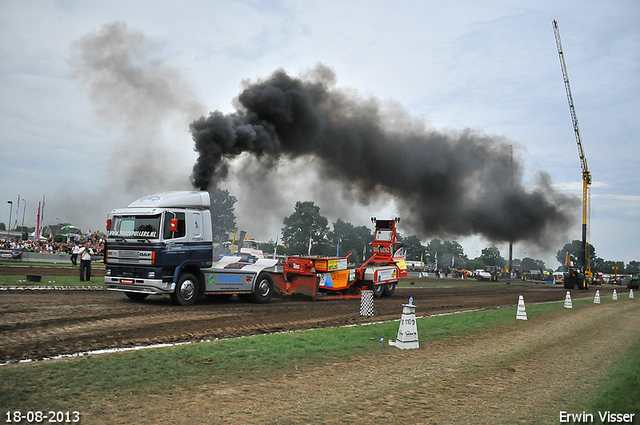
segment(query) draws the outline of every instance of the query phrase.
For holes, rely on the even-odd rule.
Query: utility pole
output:
[[[509,252],[508,256],[509,256],[508,262],[509,274],[508,278],[511,278],[513,263],[512,259],[513,243],[511,239],[509,242]],[[513,145],[510,146],[511,160],[511,165],[510,163],[511,171],[511,189],[513,190],[514,185],[513,158]]]
[[[11,222],[12,210],[13,202],[9,200],[8,199],[7,203],[10,204],[10,213],[8,225],[7,231],[10,232],[11,230]]]
[[[24,232],[24,221],[25,215],[27,204],[25,199],[23,197],[22,201],[24,202],[23,215],[22,220],[22,224],[21,226]]]

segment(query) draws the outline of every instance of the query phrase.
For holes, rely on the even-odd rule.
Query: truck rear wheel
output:
[[[386,284],[382,284],[376,285],[374,284],[372,290],[373,288],[374,297],[376,297],[377,298],[382,296],[384,292]]]
[[[393,294],[395,290],[396,284],[396,282],[391,282],[384,285],[384,291],[383,295],[389,297],[391,297]]]
[[[254,302],[259,303],[264,303],[269,302],[273,295],[274,285],[272,276],[268,273],[261,273],[257,278],[256,282],[252,296]]]
[[[179,278],[174,291],[171,295],[171,298],[174,304],[182,306],[188,306],[193,304],[198,299],[198,281],[195,276],[189,273],[183,273]]]

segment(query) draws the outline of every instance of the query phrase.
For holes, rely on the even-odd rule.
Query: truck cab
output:
[[[213,254],[211,217],[209,209],[210,199],[208,192],[194,191],[192,192],[166,192],[141,198],[133,202],[126,208],[112,210],[107,217],[107,240],[105,260],[105,284],[108,290],[124,292],[130,299],[141,300],[149,295],[170,294],[176,304],[192,303],[199,296],[196,282],[180,290],[176,290],[176,285],[184,274],[199,276],[200,270],[211,266]]]

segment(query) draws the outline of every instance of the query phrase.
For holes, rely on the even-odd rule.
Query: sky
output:
[[[581,200],[581,168],[551,21],[558,20],[577,118],[592,181],[589,240],[603,260],[640,261],[640,148],[640,4],[636,1],[401,1],[108,1],[0,1],[0,198],[0,222],[16,221],[16,205],[19,197],[18,224],[34,226],[38,204],[45,197],[45,224],[72,223],[84,230],[104,230],[107,212],[148,194],[171,190],[192,190],[190,178],[197,155],[188,125],[211,112],[234,113],[242,87],[269,77],[279,68],[294,77],[307,75],[320,64],[334,72],[336,89],[358,99],[375,99],[389,115],[405,117],[392,125],[425,128],[445,133],[471,130],[510,145],[523,169],[523,184],[535,190],[540,171],[546,173],[554,190]],[[275,240],[297,201],[313,200],[332,223],[340,218],[355,225],[370,225],[370,217],[403,217],[402,203],[392,198],[354,199],[339,183],[323,175],[313,159],[301,158],[285,162],[266,174],[247,153],[232,161],[228,178],[217,184],[236,197],[237,226],[258,240]],[[538,257],[555,269],[558,245],[549,248],[521,242],[514,245],[514,258]],[[492,243],[480,236],[433,235],[423,238],[457,239],[471,259]],[[581,238],[581,207],[570,212],[576,222],[562,232],[566,242]],[[424,162],[424,167],[439,167],[436,154]],[[408,236],[415,230],[401,224],[400,231]],[[507,242],[495,244],[507,257]],[[126,54],[114,48],[118,41],[127,47]],[[269,192],[256,182],[271,182]]]

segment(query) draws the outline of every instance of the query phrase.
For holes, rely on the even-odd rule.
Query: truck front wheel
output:
[[[374,297],[376,297],[377,298],[382,296],[384,292],[385,286],[385,284],[380,284],[376,285],[374,284],[372,290],[373,288]]]
[[[272,276],[268,273],[261,273],[258,277],[252,294],[254,302],[259,303],[264,303],[269,302],[273,295],[274,285]]]
[[[171,298],[174,304],[182,306],[188,306],[193,304],[198,299],[198,282],[195,276],[188,273],[180,275],[174,291],[171,295]]]

